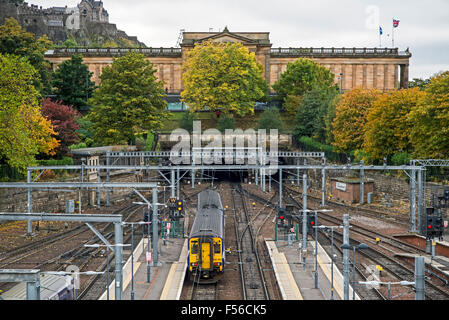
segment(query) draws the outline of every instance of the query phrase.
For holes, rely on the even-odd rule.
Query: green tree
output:
[[[411,131],[410,137],[415,150],[414,157],[437,158],[449,158],[449,152],[449,70],[432,78],[430,83],[425,90],[426,95],[424,97],[410,113],[410,119],[414,126]]]
[[[183,67],[183,81],[185,89],[181,94],[183,101],[187,103],[192,110],[197,111],[203,110],[207,107],[213,111],[219,110],[223,113],[243,116],[253,113],[256,101],[265,97],[268,87],[263,77],[263,67],[256,60],[255,53],[250,53],[246,47],[239,43],[216,43],[209,41],[196,45],[194,49],[188,52],[188,57]]]
[[[291,95],[299,97],[303,97],[305,93],[313,89],[314,87],[319,86],[323,88],[330,87],[335,87],[336,91],[338,86],[335,83],[335,76],[329,69],[309,59],[301,58],[292,63],[289,63],[285,72],[281,74],[280,79],[272,86],[280,98],[284,100]]]
[[[0,147],[0,157],[4,160],[11,166],[19,169],[24,172],[27,166],[35,164],[35,156],[40,153],[54,155],[54,149],[59,146],[58,141],[51,136],[56,134],[49,120],[42,116],[39,105],[40,94],[34,86],[34,79],[39,76],[36,71],[26,58],[13,55],[6,55],[0,54]]]
[[[295,119],[295,127],[294,134],[298,139],[304,136],[311,137],[322,143],[326,142],[326,118],[329,112],[329,110],[332,106],[338,93],[337,89],[333,86],[327,87],[322,87],[317,85],[303,95],[305,96],[300,100]]]
[[[126,143],[133,141],[136,135],[150,130],[154,131],[162,127],[162,122],[166,117],[167,103],[164,99],[166,95],[162,84],[155,76],[156,71],[151,63],[145,59],[143,54],[131,52],[126,55],[115,59],[111,66],[105,67],[101,76],[101,83],[99,87],[94,93],[93,98],[88,101],[93,106],[86,119],[93,122],[94,136],[95,141],[104,145]]]
[[[54,92],[59,100],[60,100],[65,104],[75,107],[79,111],[87,109],[87,105],[88,97],[91,97],[95,88],[95,83],[91,79],[93,73],[89,71],[87,66],[83,62],[83,57],[80,55],[73,55],[72,58],[61,63],[59,67],[54,74],[53,80]]]
[[[414,150],[410,140],[410,134],[413,124],[409,118],[409,114],[426,94],[418,88],[412,89],[395,91],[391,93],[385,93],[377,98],[368,114],[365,129],[365,137],[363,146],[363,150],[368,154],[372,160],[381,160],[385,157],[391,157],[397,153],[406,152],[410,153]]]
[[[75,48],[79,46],[77,42],[74,38],[68,38],[67,40],[63,42],[62,47],[67,48]]]
[[[430,83],[431,79],[432,78],[427,79],[415,78],[413,80],[409,82],[409,88],[416,88],[416,87],[420,89],[421,90],[425,90],[429,83]]]
[[[265,110],[261,115],[257,125],[256,129],[265,129],[268,131],[271,129],[276,129],[280,132],[283,132],[283,124],[279,110],[276,108],[272,108]]]
[[[34,34],[27,32],[21,28],[20,24],[13,18],[6,18],[4,25],[0,25],[0,53],[8,54],[12,54],[27,58],[31,64],[38,72],[39,76],[34,79],[35,87],[44,95],[51,93],[51,68],[49,63],[45,60],[44,55],[47,50],[53,45],[46,35],[43,36],[36,40]]]

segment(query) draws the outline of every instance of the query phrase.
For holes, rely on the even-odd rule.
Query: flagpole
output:
[[[383,30],[381,26],[379,26],[379,40],[380,44],[379,48],[382,48],[382,38]]]
[[[394,45],[394,28],[395,30],[394,24],[394,20],[395,20],[393,17],[392,32],[392,48],[396,47]]]

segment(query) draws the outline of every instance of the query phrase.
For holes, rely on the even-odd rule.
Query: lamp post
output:
[[[342,226],[317,226],[316,229],[322,229],[327,230],[331,232],[331,295],[330,300],[334,300],[334,280],[333,282],[334,276],[334,229],[340,229],[344,227]]]
[[[340,94],[344,93],[343,92],[343,73],[340,73],[340,78],[339,76],[340,84]]]
[[[315,230],[315,266],[314,275],[315,285],[315,289],[318,289],[318,264],[317,260],[318,246],[318,239],[317,241],[318,233],[318,229],[321,227],[318,227],[318,212],[323,213],[327,212],[331,212],[334,210],[328,210],[324,209],[322,210],[314,210],[315,226],[313,227]]]
[[[134,225],[144,225],[147,223],[145,222],[124,222],[121,224],[126,225],[131,225],[131,279],[131,300],[134,300],[135,295],[134,290]]]
[[[151,245],[150,239],[151,237],[151,227],[152,221],[150,221],[150,215],[151,205],[143,202],[133,202],[133,204],[143,205],[147,205],[148,222],[144,223],[147,225],[147,240],[148,238],[147,245],[147,257],[151,255],[151,249],[150,251]],[[149,260],[147,259],[147,283],[150,283],[151,281],[151,264]]]
[[[361,243],[360,245],[352,247],[351,246],[347,244],[343,244],[341,247],[342,249],[351,250],[352,248],[353,252],[353,300],[355,300],[355,294],[356,278],[355,274],[356,270],[356,250],[361,250],[370,248],[366,245],[367,244]]]
[[[107,300],[109,300],[109,268],[110,270],[109,263],[109,249],[108,245],[102,244],[85,244],[84,247],[91,248],[95,248],[106,247],[106,264],[107,262],[106,271],[106,284],[107,296]],[[120,244],[122,245],[109,245],[112,247],[123,247],[128,246],[130,245],[126,245]]]
[[[387,285],[388,289],[388,293],[387,300],[391,300],[391,285],[411,286],[416,284],[415,283],[415,282],[404,281],[398,282],[387,282],[373,281],[370,281],[366,282],[359,282],[359,284],[371,286]]]

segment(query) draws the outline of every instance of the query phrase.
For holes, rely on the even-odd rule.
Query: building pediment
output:
[[[257,41],[256,41],[252,39],[228,32],[225,31],[215,35],[204,38],[197,42],[201,42],[211,40],[214,42],[239,42],[243,44],[257,44]]]
[[[268,33],[245,33],[243,34],[230,32],[226,27],[222,32],[183,32],[183,40],[180,46],[192,46],[197,43],[200,43],[205,41],[222,42],[237,42],[247,46],[256,45],[271,45],[269,39]]]

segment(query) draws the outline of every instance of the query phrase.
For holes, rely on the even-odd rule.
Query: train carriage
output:
[[[198,196],[198,202],[197,211],[189,238],[188,272],[189,270],[190,280],[199,283],[213,283],[218,281],[224,271],[225,255],[225,224],[223,207],[220,196],[217,192],[210,190],[202,191]]]

